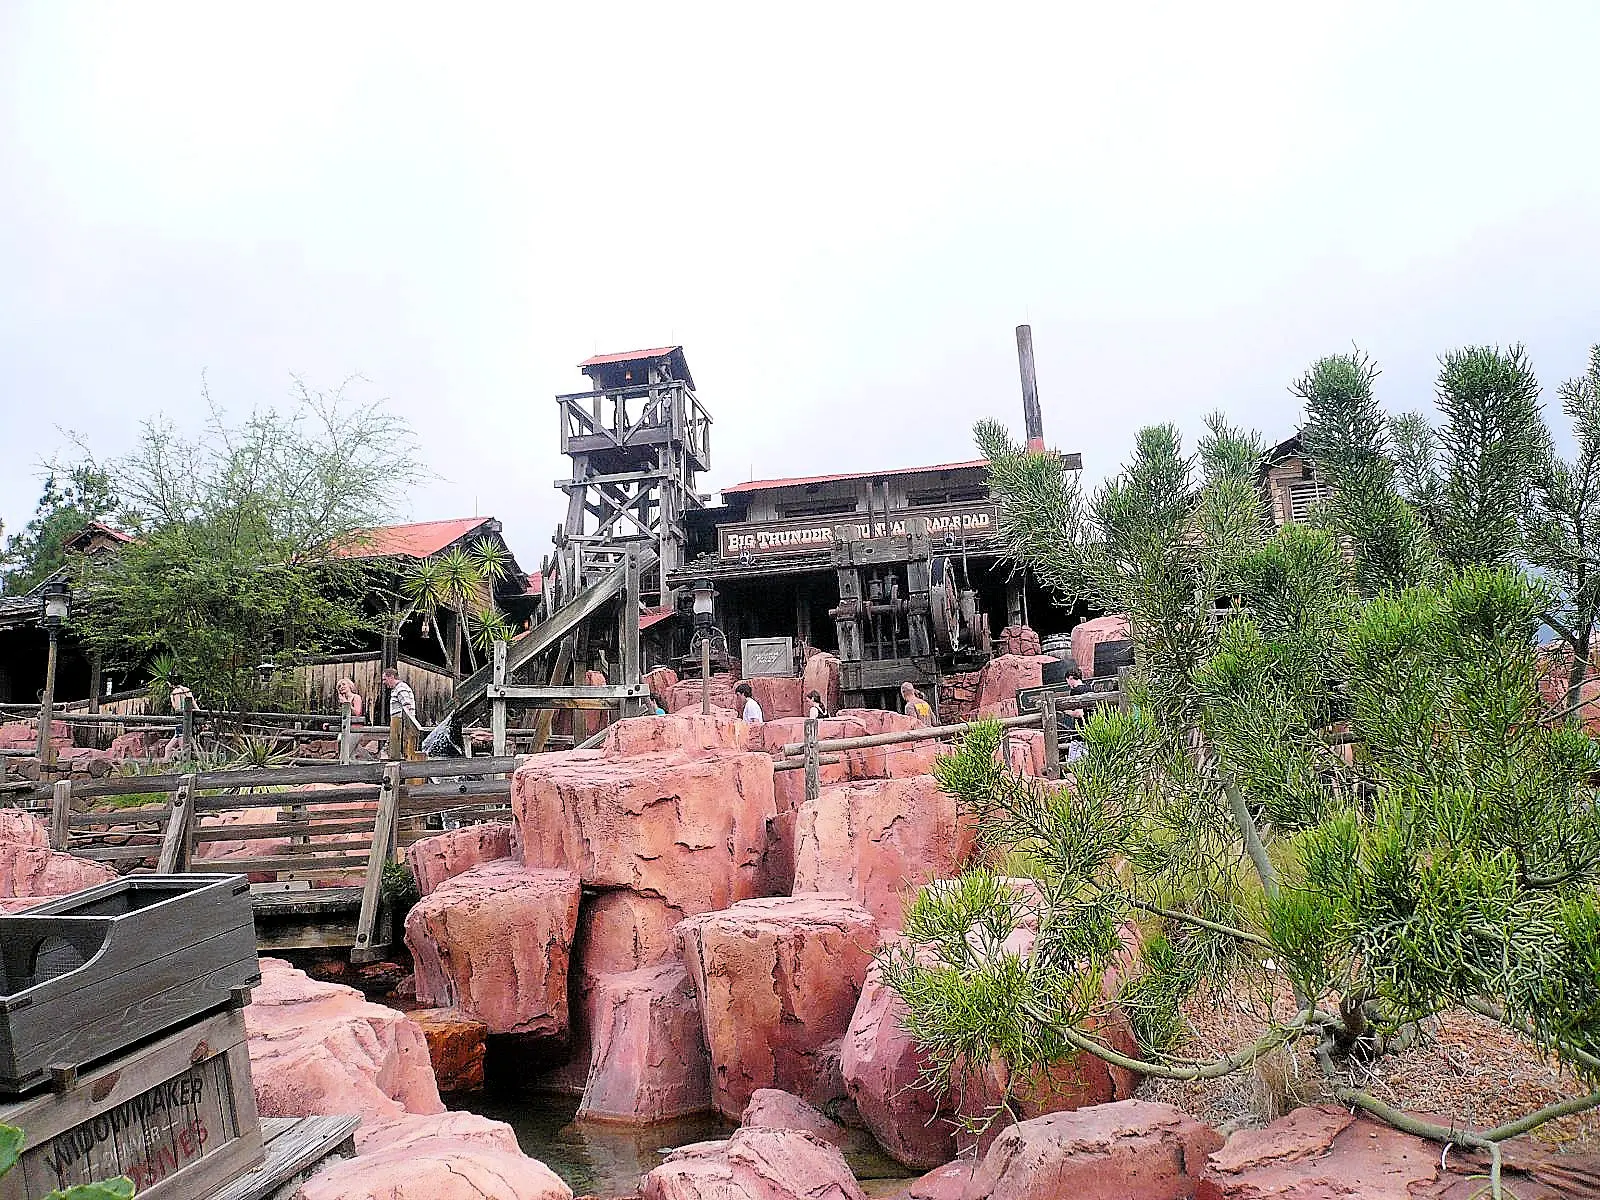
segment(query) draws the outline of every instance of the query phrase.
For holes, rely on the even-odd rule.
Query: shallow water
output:
[[[710,1112],[645,1127],[635,1127],[574,1120],[580,1098],[551,1092],[514,1095],[483,1093],[449,1099],[452,1106],[505,1122],[513,1128],[523,1151],[546,1164],[567,1182],[576,1195],[625,1195],[637,1192],[640,1177],[659,1164],[665,1152],[694,1142],[726,1138],[738,1126]],[[845,1157],[859,1180],[898,1180],[907,1177],[905,1170],[882,1154],[864,1134],[857,1143],[845,1148]]]

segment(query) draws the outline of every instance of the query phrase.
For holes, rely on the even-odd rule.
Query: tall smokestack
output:
[[[1044,447],[1041,410],[1039,404],[1031,330],[1028,324],[1016,326],[1016,335],[1023,400],[1027,446],[1029,450],[1043,451]]]

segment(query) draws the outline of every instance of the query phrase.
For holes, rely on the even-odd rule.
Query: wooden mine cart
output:
[[[77,1072],[219,1008],[244,1004],[248,988],[260,981],[248,881],[240,876],[146,875],[110,882],[0,920],[0,1095],[20,1095],[53,1079],[59,1086]]]

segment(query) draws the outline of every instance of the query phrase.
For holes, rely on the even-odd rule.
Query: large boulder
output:
[[[803,716],[805,711],[804,696],[804,681],[798,677],[758,676],[747,680],[751,687],[753,697],[761,707],[764,720]]]
[[[786,1129],[748,1128],[738,1130],[726,1141],[696,1143],[670,1152],[662,1164],[643,1179],[642,1200],[863,1200],[863,1194],[838,1148],[806,1132]]]
[[[801,1130],[842,1148],[850,1137],[849,1131],[800,1098],[777,1089],[756,1089],[739,1122],[743,1128],[756,1128]]]
[[[1081,676],[1086,679],[1092,677],[1094,670],[1094,647],[1102,642],[1126,640],[1132,636],[1129,618],[1125,615],[1113,614],[1082,622],[1073,628],[1071,635],[1072,656]]]
[[[287,1117],[357,1113],[369,1124],[394,1119],[405,1113],[429,1115],[443,1112],[425,1038],[418,1026],[399,1012],[367,1001],[355,988],[316,981],[279,959],[260,958],[262,980],[244,1013],[256,1103],[262,1116]]]
[[[964,1196],[972,1200],[1148,1200],[1186,1200],[1193,1195],[1208,1155],[1222,1145],[1222,1138],[1214,1130],[1170,1105],[1127,1100],[1066,1112],[1058,1112],[1013,1125],[1000,1134],[965,1187]],[[1377,1193],[1362,1191],[1351,1195],[1373,1196]]]
[[[1382,1122],[1357,1117],[1341,1107],[1302,1107],[1264,1128],[1237,1131],[1212,1155],[1194,1193],[1198,1200],[1318,1200],[1356,1196],[1378,1200],[1452,1200],[1485,1193],[1486,1162],[1466,1152],[1441,1156],[1438,1145],[1403,1133]],[[1591,1156],[1553,1155],[1513,1146],[1507,1153],[1504,1174],[1507,1194],[1523,1200],[1545,1200],[1600,1195],[1600,1161]]]
[[[0,749],[23,750],[37,750],[39,732],[37,719],[23,721],[13,721],[0,724]],[[69,725],[63,721],[51,721],[49,740],[58,752],[71,748],[73,743]]]
[[[578,917],[580,886],[576,875],[569,871],[529,869],[509,859],[479,865],[447,881],[413,907],[406,920],[405,939],[415,961],[417,999],[420,1004],[453,1008],[487,1025],[491,1033],[529,1034],[560,1039],[568,1030],[568,961]]]
[[[131,759],[144,759],[156,757],[165,746],[167,739],[152,731],[136,731],[121,734],[114,738],[108,749],[108,755],[114,761],[119,762]]]
[[[592,1063],[578,1116],[629,1124],[649,1124],[707,1110],[711,1105],[709,1062],[702,1037],[702,1025],[695,994],[682,963],[674,962],[627,972],[600,976],[595,982],[589,1004]]]
[[[977,699],[979,715],[985,717],[1008,717],[1017,715],[1016,695],[1021,689],[1041,687],[1044,666],[1056,662],[1053,658],[1040,655],[1001,655],[989,660],[980,673]]]
[[[466,1112],[452,1112],[434,1116],[410,1116],[358,1133],[359,1156],[330,1164],[300,1186],[293,1200],[572,1200],[572,1190],[545,1165],[522,1154],[510,1126]]]
[[[976,828],[931,775],[906,778],[862,781],[823,788],[815,799],[802,803],[796,822],[794,892],[841,892],[852,896],[871,912],[882,929],[899,929],[907,896],[924,883],[956,874],[973,851]]]
[[[515,853],[514,831],[509,822],[487,822],[462,827],[420,840],[407,848],[405,857],[415,879],[420,895],[426,897],[446,881],[484,863],[513,857]]]
[[[839,706],[841,694],[841,662],[835,655],[820,652],[807,657],[803,678],[803,693],[807,696],[814,691],[820,695],[826,710],[830,713],[836,712]]]
[[[563,755],[537,756],[514,775],[513,808],[527,865],[576,871],[586,887],[623,888],[657,897],[688,914],[718,909],[759,894],[765,880],[763,858],[768,838],[767,820],[775,814],[772,761],[766,754],[721,752],[694,758],[657,754],[573,762]]]
[[[844,751],[847,776],[853,780],[907,777],[930,774],[937,757],[948,748],[935,741],[928,739]],[[862,737],[907,732],[923,727],[917,719],[892,711],[868,709],[848,709],[836,714],[840,719],[859,723]]]
[[[929,1061],[901,1026],[908,1011],[898,995],[882,983],[875,966],[868,976],[842,1045],[841,1065],[844,1081],[863,1123],[891,1158],[910,1168],[925,1170],[950,1161],[957,1154],[956,1129],[947,1099],[918,1086]]]
[[[484,1085],[484,1068],[488,1027],[482,1022],[465,1016],[456,1009],[416,1009],[407,1014],[422,1031],[426,1040],[437,1084],[441,1093],[458,1093],[481,1091]]]
[[[750,749],[751,726],[729,715],[718,712],[705,716],[696,711],[672,715],[635,717],[618,723],[608,729],[599,750],[607,757],[627,757],[648,754],[687,754],[692,756],[707,751],[744,751]]]
[[[25,810],[9,808],[0,808],[0,844],[9,844],[25,847],[49,848],[49,829],[40,818]]]
[[[667,697],[669,711],[675,714],[700,713],[702,699],[702,682],[697,672],[693,678],[680,679],[671,689]],[[733,692],[737,682],[733,676],[724,674],[713,674],[709,681],[710,702],[714,711],[720,709],[736,715],[742,711],[742,700]]]
[[[1036,656],[1042,654],[1042,644],[1039,634],[1028,625],[1008,625],[1001,633],[996,641],[996,652],[1003,655]]]
[[[114,871],[99,863],[48,849],[47,845],[0,841],[0,898],[41,898],[62,896],[119,878]]]
[[[689,918],[679,928],[686,963],[699,998],[707,1047],[711,1055],[714,1106],[728,1118],[738,1119],[755,1090],[770,1086],[811,1099],[828,1081],[828,1047],[842,1037],[850,1021],[878,939],[877,925],[868,911],[843,896],[806,895],[748,900],[725,910]]]

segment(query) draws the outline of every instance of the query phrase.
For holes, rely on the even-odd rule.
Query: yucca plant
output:
[[[508,575],[511,555],[501,546],[484,539],[466,548],[458,547],[416,564],[402,584],[412,612],[421,612],[429,618],[455,679],[462,678],[464,645],[470,649],[470,642],[464,636],[464,627],[470,622],[492,621],[488,614],[500,617],[493,598],[493,586]],[[453,649],[447,649],[438,628],[438,615],[442,609],[454,613]]]

